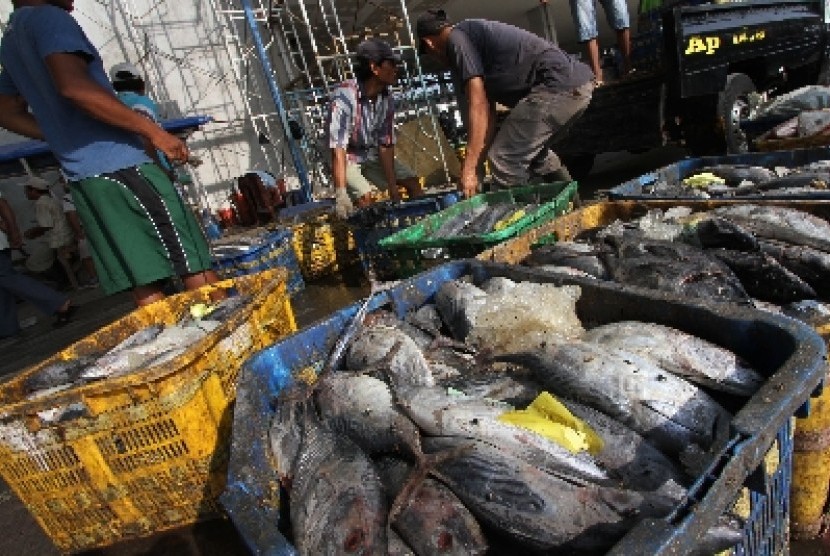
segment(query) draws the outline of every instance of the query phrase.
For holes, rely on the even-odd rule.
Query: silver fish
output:
[[[352,375],[344,372],[328,374],[318,383],[315,394],[321,417],[334,432],[343,433],[370,455],[397,452],[405,453],[417,458],[421,453],[419,432],[417,427],[405,416],[398,411],[387,384],[380,380],[366,375]]]
[[[803,245],[830,252],[830,223],[818,217],[802,211],[786,207],[748,204],[737,204],[711,210],[712,214],[734,221],[760,238],[775,239],[798,245]]]
[[[357,333],[349,346],[346,356],[346,368],[359,371],[378,366],[387,372],[392,383],[431,386],[435,383],[432,373],[422,351],[410,337],[399,329],[382,325],[363,328]]]
[[[427,452],[458,450],[460,455],[439,463],[433,474],[448,485],[481,522],[509,535],[522,545],[538,549],[549,550],[566,546],[573,549],[586,550],[607,549],[620,538],[642,517],[664,517],[674,504],[661,496],[600,486],[591,482],[566,479],[550,474],[516,456],[510,449],[482,441],[460,437],[436,437],[423,439]]]
[[[723,408],[703,391],[685,380],[661,369],[646,359],[632,353],[587,342],[575,341],[549,344],[532,352],[501,355],[498,359],[522,364],[533,370],[537,379],[548,390],[562,397],[570,398],[600,410],[635,430],[660,449],[671,455],[679,455],[691,449],[704,452],[726,441],[731,417]]]
[[[393,528],[417,555],[484,555],[487,551],[488,545],[479,525],[471,513],[453,493],[441,483],[427,476],[404,503],[400,511],[392,524]],[[383,483],[387,490],[388,500],[390,505],[395,495],[403,489],[413,469],[405,461],[385,458],[376,463]]]
[[[289,406],[276,412],[271,428],[271,446],[284,483],[289,486],[289,501],[293,539],[300,555],[339,554],[385,554],[387,550],[387,507],[382,485],[374,465],[358,446],[344,436],[334,433],[322,424],[306,397],[293,400],[283,396],[280,401]]]
[[[618,321],[591,329],[583,335],[582,340],[602,346],[621,349],[649,359],[660,368],[697,384],[736,395],[752,396],[765,380],[748,363],[730,351],[698,337],[667,326],[654,323],[631,321]]]
[[[455,339],[464,341],[474,326],[476,314],[487,305],[487,293],[473,284],[460,280],[452,280],[443,284],[436,294],[435,301],[438,311]]]
[[[459,396],[450,396],[442,388],[408,388],[395,390],[399,405],[406,414],[427,436],[449,436],[475,439],[508,449],[517,457],[551,473],[566,477],[577,477],[595,482],[611,484],[608,475],[586,451],[574,454],[565,448],[533,432],[498,420],[499,416],[512,409],[509,405],[495,401]]]

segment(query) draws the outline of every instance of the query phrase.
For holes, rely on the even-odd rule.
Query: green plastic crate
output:
[[[457,203],[442,211],[427,217],[419,222],[380,241],[380,246],[398,259],[410,263],[408,266],[417,270],[422,266],[412,262],[422,260],[422,251],[439,249],[450,258],[463,258],[472,257],[484,250],[531,229],[567,212],[578,187],[577,182],[558,182],[549,184],[543,184],[520,187],[478,195],[468,200]],[[501,230],[478,235],[443,238],[431,238],[432,233],[447,221],[465,210],[482,205],[502,202],[529,203],[541,204],[540,208]]]

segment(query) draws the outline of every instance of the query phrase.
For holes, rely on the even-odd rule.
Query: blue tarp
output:
[[[12,144],[0,146],[0,178],[21,174],[25,171],[19,160],[25,158],[32,168],[43,169],[57,166],[57,162],[45,142],[36,140],[29,140]],[[199,128],[203,125],[212,121],[212,117],[202,115],[168,120],[161,123],[163,128],[172,133],[191,131]]]

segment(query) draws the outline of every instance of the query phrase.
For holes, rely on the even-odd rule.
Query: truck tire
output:
[[[718,127],[722,129],[723,137],[727,154],[736,154],[749,152],[749,144],[745,133],[741,130],[739,125],[741,120],[748,118],[750,109],[748,95],[757,91],[750,77],[741,73],[735,73],[728,76],[724,88],[718,95],[717,116],[721,123]]]

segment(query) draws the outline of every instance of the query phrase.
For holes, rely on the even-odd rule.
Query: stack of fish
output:
[[[221,325],[234,313],[250,301],[250,296],[239,295],[224,299],[213,306],[198,304],[192,306],[177,323],[169,326],[154,324],[137,331],[107,351],[59,361],[45,366],[25,379],[23,387],[27,399],[38,399],[74,387],[105,379],[123,376],[171,361],[188,350],[193,345]]]
[[[453,216],[448,218],[432,231],[429,237],[433,239],[445,239],[457,237],[473,237],[503,230],[526,216],[531,215],[541,207],[535,204],[519,204],[511,202],[489,203],[473,205],[469,204]]]
[[[618,322],[586,330],[574,311],[580,287],[521,283],[495,277],[479,287],[466,280],[448,281],[429,304],[401,319],[381,309],[369,315],[348,346],[344,369],[324,374],[311,386],[299,382],[279,393],[270,433],[271,450],[280,480],[288,492],[289,536],[301,554],[453,554],[604,553],[643,517],[665,517],[679,504],[691,482],[727,440],[730,412],[756,391],[764,379],[731,352],[675,329],[642,322]],[[568,422],[579,422],[598,443],[561,443],[504,419],[536,398],[542,391],[561,400]],[[713,554],[736,544],[741,538],[741,520],[726,514],[691,552]]]
[[[523,263],[529,266],[543,267],[550,271],[586,275],[631,285],[673,292],[687,297],[747,303],[762,307],[769,303],[780,305],[815,303],[830,296],[830,223],[809,213],[788,207],[747,204],[736,204],[696,213],[684,207],[652,211],[640,219],[624,223],[617,221],[603,228],[585,231],[573,240],[536,247]]]
[[[726,198],[753,196],[779,197],[784,196],[808,196],[818,194],[827,194],[830,186],[830,160],[823,160],[793,168],[778,166],[771,169],[760,166],[722,164],[700,168],[696,173],[677,182],[662,179],[643,187],[642,193],[662,197]]]

